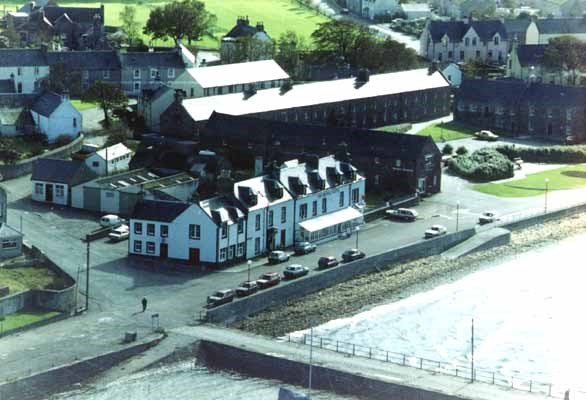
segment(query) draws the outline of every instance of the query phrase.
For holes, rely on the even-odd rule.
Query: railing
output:
[[[307,334],[299,335],[288,335],[279,339],[310,346],[313,343],[313,347],[355,357],[365,358],[403,366],[415,368],[436,374],[440,374],[499,386],[507,388],[525,391],[557,398],[563,398],[568,388],[550,383],[541,382],[516,375],[506,375],[480,368],[474,368],[474,378],[472,372],[471,366],[460,365],[453,362],[439,361],[403,353],[390,351],[374,347],[365,346],[315,335],[311,336]],[[571,389],[571,400],[586,400],[586,391]]]

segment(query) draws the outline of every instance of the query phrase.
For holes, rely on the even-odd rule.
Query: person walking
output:
[[[147,305],[147,299],[143,297],[141,302],[142,304],[142,312],[144,313],[146,311]]]

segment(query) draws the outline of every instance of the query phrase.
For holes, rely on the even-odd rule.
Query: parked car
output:
[[[494,222],[498,220],[497,214],[495,212],[491,211],[485,211],[487,212],[483,212],[479,218],[478,222],[481,226],[482,225]]]
[[[441,225],[434,225],[429,228],[429,229],[425,231],[425,238],[432,238],[441,236],[447,233],[447,228]]]
[[[112,242],[117,242],[129,239],[129,229],[128,225],[124,224],[123,224],[111,230],[108,236]]]
[[[99,222],[102,227],[115,227],[120,225],[126,222],[126,221],[118,216],[113,214],[109,214],[102,217]]]
[[[313,244],[308,242],[300,242],[295,245],[295,254],[300,255],[301,255],[313,252],[316,250],[316,245]]]
[[[257,284],[256,281],[245,281],[240,284],[235,290],[236,295],[239,297],[243,297],[256,293],[259,289]]]
[[[414,221],[418,218],[418,214],[415,210],[411,209],[403,208],[399,208],[397,209],[388,210],[387,209],[386,214],[389,218],[407,221]]]
[[[357,260],[365,257],[365,253],[357,249],[348,249],[342,254],[342,258],[343,262],[349,262]]]
[[[264,273],[258,278],[256,282],[258,286],[259,289],[263,289],[280,284],[281,278],[279,274],[275,272],[267,272],[265,273]]]
[[[498,140],[499,136],[488,130],[482,130],[474,133],[474,134],[478,139],[483,140],[490,141],[494,141]]]
[[[231,289],[222,289],[224,290],[219,290],[215,292],[211,295],[207,297],[207,306],[210,308],[225,304],[233,301],[234,297],[234,291]]]
[[[308,274],[309,270],[308,268],[298,264],[292,264],[294,265],[290,265],[285,268],[283,274],[285,279],[293,279],[298,278],[304,276]]]
[[[268,263],[271,264],[279,264],[277,263],[285,262],[289,260],[290,256],[289,254],[283,251],[277,250],[278,251],[273,251],[269,253],[268,259]]]
[[[324,256],[326,257],[321,257],[318,261],[318,269],[324,269],[337,266],[339,262],[335,257],[331,256]]]
[[[342,8],[340,12],[340,13],[345,15],[349,14],[349,9],[347,8]]]

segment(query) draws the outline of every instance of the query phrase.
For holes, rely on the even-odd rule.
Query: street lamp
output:
[[[456,208],[456,232],[460,231],[459,230],[459,211],[460,201],[457,201]]]
[[[549,179],[547,178],[545,178],[545,190],[544,207],[544,213],[547,213],[547,205],[548,187]]]
[[[250,282],[250,270],[252,262],[249,260],[248,259],[247,264],[248,276],[247,281]]]
[[[360,228],[358,225],[355,229],[356,233],[356,249],[358,249],[358,233],[359,235]]]

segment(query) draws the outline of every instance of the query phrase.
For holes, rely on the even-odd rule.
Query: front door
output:
[[[199,264],[200,260],[200,252],[199,248],[190,248],[189,251],[189,264],[194,265],[195,265]]]
[[[280,241],[280,246],[284,248],[286,245],[286,230],[282,229],[284,230],[281,230]]]
[[[160,257],[163,258],[167,258],[168,256],[168,245],[165,243],[161,243],[160,246]]]
[[[45,198],[46,202],[53,202],[53,185],[51,184],[45,184]]]

